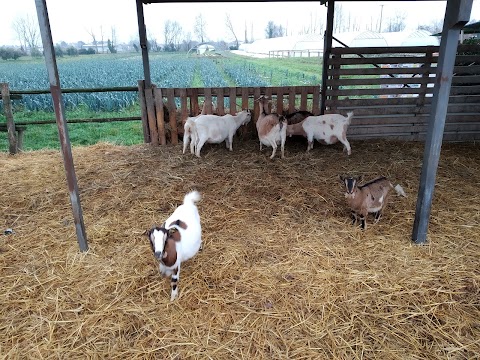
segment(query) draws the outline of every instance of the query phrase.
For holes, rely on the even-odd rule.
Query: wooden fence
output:
[[[217,104],[214,110],[208,105],[205,112],[223,115],[227,112],[233,114],[243,109],[253,109],[252,123],[241,130],[241,135],[257,135],[254,125],[259,115],[259,105],[254,100],[262,95],[266,95],[274,99],[273,104],[275,111],[281,114],[292,109],[303,110],[308,110],[316,114],[320,114],[320,86],[255,87],[196,88],[158,88],[154,86],[150,89],[146,89],[143,80],[138,82],[140,102],[142,110],[143,126],[145,142],[150,142],[154,145],[164,145],[168,141],[177,145],[179,136],[183,134],[183,123],[188,116],[198,115],[201,111],[203,100],[208,104]]]
[[[432,98],[439,47],[396,47],[394,48],[333,48],[331,56],[328,60],[328,77],[326,95],[326,113],[354,111],[355,115],[348,132],[349,138],[359,139],[380,138],[411,140],[425,140]],[[458,51],[467,55],[457,55],[452,83],[444,134],[444,140],[453,141],[480,140],[480,54],[480,47],[460,45]],[[468,55],[476,51],[477,55]]]

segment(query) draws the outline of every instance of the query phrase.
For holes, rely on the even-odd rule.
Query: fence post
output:
[[[139,100],[141,111],[142,125],[144,140],[145,143],[149,143],[151,142],[147,111],[145,96],[145,80],[138,80],[138,88]]]
[[[1,92],[3,103],[4,111],[6,118],[9,143],[9,150],[10,154],[16,154],[18,149],[17,148],[17,141],[15,135],[15,127],[13,115],[11,102],[9,88],[8,83],[1,83]]]

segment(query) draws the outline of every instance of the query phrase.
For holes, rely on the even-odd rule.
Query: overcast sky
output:
[[[289,35],[296,35],[313,21],[326,22],[326,7],[320,5],[318,1],[305,2],[223,3],[155,4],[145,5],[145,20],[148,32],[154,35],[161,44],[165,20],[179,21],[185,33],[191,32],[193,40],[197,40],[194,35],[193,26],[197,15],[202,14],[207,23],[207,38],[212,41],[221,40],[229,41],[234,40],[225,25],[226,13],[230,14],[237,37],[242,41],[245,37],[245,28],[249,39],[253,38],[265,38],[265,30],[267,23],[271,21],[286,28]],[[117,42],[127,42],[138,37],[138,30],[135,0],[46,0],[54,43],[62,41],[71,42],[83,41],[91,42],[89,31],[99,34],[101,26],[107,37],[112,27],[116,28]],[[339,1],[345,14],[350,14],[351,20],[366,25],[379,19],[381,12],[384,23],[396,13],[404,12],[407,16],[406,24],[408,29],[414,29],[420,24],[427,24],[443,18],[447,1],[351,1],[345,2]],[[3,0],[0,9],[0,45],[19,44],[11,24],[16,18],[29,16],[36,20],[35,0]],[[471,19],[480,20],[480,0],[473,0]]]

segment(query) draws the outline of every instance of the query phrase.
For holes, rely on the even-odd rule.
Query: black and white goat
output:
[[[340,176],[340,180],[344,183],[346,189],[345,196],[347,203],[351,209],[352,224],[355,224],[359,217],[361,228],[366,230],[366,220],[368,213],[375,213],[375,222],[379,221],[382,211],[386,205],[388,200],[390,190],[394,188],[397,194],[405,197],[407,196],[403,189],[399,184],[394,187],[385,177],[379,177],[363,185],[357,185],[362,180],[362,176],[356,177],[348,177]]]
[[[159,268],[162,276],[171,276],[171,302],[178,296],[178,283],[180,275],[180,268],[182,263],[196,255],[202,246],[200,218],[196,204],[200,200],[201,196],[198,191],[192,191],[185,195],[183,203],[172,214],[160,227],[155,227],[145,232],[149,239],[152,250],[156,259],[159,260]]]

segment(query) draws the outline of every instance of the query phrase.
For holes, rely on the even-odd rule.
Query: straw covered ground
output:
[[[73,152],[90,251],[81,254],[77,243],[61,154],[57,151],[30,152],[12,156],[0,154],[1,221],[4,228],[13,228],[14,234],[0,236],[0,358],[213,359],[480,359],[480,193],[480,150],[478,144],[443,144],[427,245],[412,245],[411,236],[424,144],[380,141],[352,141],[352,155],[347,158],[339,144],[327,147],[316,144],[313,152],[305,154],[306,143],[287,142],[287,158],[268,160],[271,149],[259,153],[257,140],[235,141],[233,154],[220,145],[205,145],[201,159],[181,154],[181,146],[154,147],[147,145],[125,147],[108,144],[74,148]],[[170,304],[170,280],[161,278],[144,231],[154,224],[161,224],[191,189],[198,189],[203,197],[198,205],[202,221],[204,249],[182,267],[179,284],[180,298]],[[363,174],[367,180],[381,174],[402,185],[409,198],[393,196],[380,222],[375,225],[370,217],[366,232],[351,226],[342,187],[337,177],[341,174]]]

